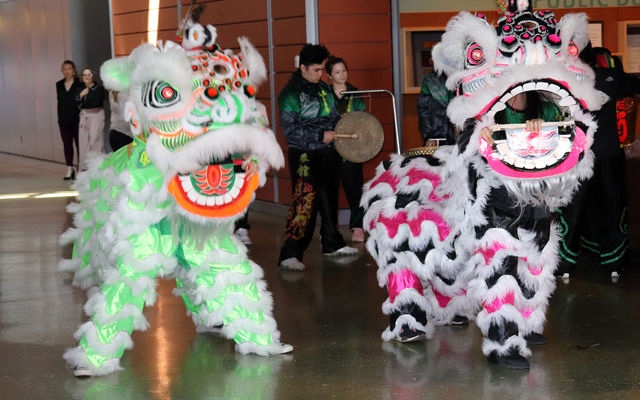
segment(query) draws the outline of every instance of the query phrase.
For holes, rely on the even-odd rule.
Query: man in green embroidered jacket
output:
[[[335,138],[334,128],[339,118],[334,99],[329,86],[320,80],[329,54],[325,46],[306,44],[300,52],[300,66],[283,89],[278,98],[282,131],[287,140],[289,165],[292,185],[292,197],[286,225],[285,242],[280,252],[279,263],[281,268],[289,270],[302,270],[306,267],[302,264],[303,253],[312,239],[317,213],[320,212],[322,220],[320,230],[323,254],[334,256],[354,254],[358,251],[347,246],[343,238],[337,229],[337,217],[339,174],[339,157],[332,143]]]

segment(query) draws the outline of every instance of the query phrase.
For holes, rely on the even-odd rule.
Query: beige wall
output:
[[[69,30],[67,0],[18,0],[0,2],[0,83],[0,119],[2,126],[0,130],[0,151],[59,161],[63,161],[62,146],[57,126],[55,82],[61,78],[60,67],[63,60],[71,56],[71,46]]]
[[[0,151],[60,162],[64,161],[62,145],[57,124],[57,107],[55,82],[62,78],[60,68],[63,60],[72,58],[80,69],[85,63],[95,67],[110,56],[109,30],[108,0],[0,0],[0,94]]]

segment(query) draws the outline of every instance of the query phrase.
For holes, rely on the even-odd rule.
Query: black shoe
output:
[[[418,342],[426,340],[426,332],[418,329],[414,329],[410,328],[407,324],[404,324],[401,329],[400,333],[394,339],[399,342],[403,343]]]
[[[544,345],[547,343],[547,339],[541,334],[533,332],[529,334],[524,336],[524,338],[527,342],[527,344],[532,345]]]
[[[467,317],[458,315],[455,315],[453,319],[451,320],[450,325],[455,326],[465,326],[469,324],[469,321]]]
[[[496,351],[491,352],[489,356],[487,357],[488,361],[510,369],[529,369],[530,367],[529,363],[526,358],[520,355],[515,348],[510,348],[507,354],[503,355],[498,355]]]

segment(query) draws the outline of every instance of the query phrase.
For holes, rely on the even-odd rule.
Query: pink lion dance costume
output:
[[[381,334],[384,340],[414,341],[430,336],[434,325],[458,323],[474,318],[484,335],[483,352],[490,360],[511,368],[528,368],[529,342],[542,344],[545,340],[542,334],[548,300],[555,287],[554,272],[558,262],[559,230],[552,220],[552,212],[569,201],[580,181],[590,177],[593,161],[590,145],[596,125],[588,111],[599,109],[607,97],[594,89],[593,72],[577,57],[588,42],[586,14],[569,14],[557,22],[552,11],[533,11],[525,4],[524,10],[516,5],[499,20],[496,29],[483,16],[462,12],[451,20],[433,55],[436,70],[448,76],[447,87],[458,92],[448,107],[448,117],[461,131],[457,145],[441,147],[433,156],[393,156],[378,167],[375,177],[365,185],[361,204],[366,210],[364,224],[370,235],[367,248],[377,262],[379,285],[387,287],[389,297],[382,306],[383,312],[391,317],[391,325]],[[547,122],[538,132],[530,132],[522,126],[512,125],[499,129],[496,123],[512,123],[517,118],[508,101],[521,93],[537,100],[528,102],[528,113]],[[482,137],[482,128],[494,129],[492,142]],[[548,114],[556,116],[549,122]]]

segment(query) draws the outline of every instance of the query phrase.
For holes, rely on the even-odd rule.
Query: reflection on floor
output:
[[[214,335],[197,335],[180,299],[171,296],[172,281],[160,281],[158,303],[144,311],[151,329],[133,334],[135,347],[122,358],[124,370],[105,377],[77,380],[66,369],[61,354],[75,344],[72,334],[85,318],[82,309],[86,293],[70,286],[70,275],[56,271],[57,261],[70,250],[57,247],[58,236],[71,224],[64,208],[70,197],[36,198],[36,194],[69,191],[68,185],[62,181],[63,166],[0,154],[0,194],[23,193],[30,195],[19,199],[0,199],[0,391],[2,399],[54,399],[75,398],[98,399],[394,399],[640,399],[640,272],[632,266],[616,285],[609,283],[603,271],[584,263],[568,285],[559,284],[551,303],[545,334],[550,342],[533,350],[531,371],[510,371],[488,364],[482,355],[480,331],[473,325],[463,328],[439,327],[433,339],[425,343],[406,345],[382,342],[379,335],[388,322],[379,310],[386,294],[377,285],[374,266],[361,244],[359,256],[347,263],[322,258],[317,239],[304,257],[309,269],[303,273],[280,273],[275,266],[284,226],[283,219],[251,212],[252,258],[265,269],[266,278],[275,298],[275,313],[284,341],[297,347],[292,355],[267,358],[237,355],[230,342]]]

